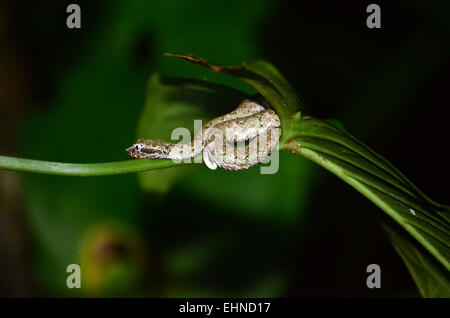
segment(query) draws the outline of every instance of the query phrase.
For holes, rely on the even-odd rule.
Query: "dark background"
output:
[[[308,115],[338,119],[348,131],[389,160],[435,201],[449,204],[448,131],[449,1],[376,1],[381,8],[382,29],[369,29],[365,26],[367,1],[77,1],[81,8],[83,28],[70,30],[66,26],[68,1],[0,1],[0,154],[66,162],[97,162],[127,159],[122,150],[136,139],[136,126],[145,101],[147,79],[155,70],[164,75],[203,78],[249,91],[242,83],[163,56],[164,52],[191,53],[225,64],[238,64],[246,60],[266,59],[274,64],[296,89]],[[381,212],[365,198],[332,175],[301,158],[282,153],[279,174],[271,177],[259,175],[257,170],[235,173],[196,168],[167,190],[154,192],[142,188],[135,175],[83,179],[30,175],[0,171],[0,296],[286,296],[409,297],[419,295],[409,274],[375,218]],[[67,264],[82,264],[83,277],[81,290],[68,290],[65,285]],[[367,264],[378,263],[382,270],[382,289],[370,290],[365,286]]]

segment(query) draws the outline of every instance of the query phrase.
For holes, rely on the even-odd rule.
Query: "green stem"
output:
[[[0,170],[7,170],[28,172],[55,175],[68,176],[98,176],[113,175],[140,172],[142,171],[160,169],[173,167],[181,165],[170,160],[152,159],[141,159],[115,162],[99,163],[65,163],[26,159],[14,157],[0,156]]]

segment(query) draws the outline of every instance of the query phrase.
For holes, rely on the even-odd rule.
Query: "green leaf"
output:
[[[238,78],[245,82],[262,94],[271,104],[275,109],[282,120],[288,118],[290,114],[299,111],[301,104],[294,90],[288,82],[276,68],[271,64],[265,61],[246,62],[238,66],[226,66],[210,62],[204,59],[195,56],[189,55],[165,54],[167,55],[183,59],[193,63],[207,67],[216,72],[228,74]]]
[[[351,185],[383,210],[396,221],[416,239],[450,271],[450,263],[449,208],[435,203],[419,191],[413,184],[388,162],[352,136],[319,120],[311,118],[306,120],[298,119],[292,119],[292,127],[288,134],[284,150],[295,152],[312,160],[335,174],[340,178]]]
[[[383,227],[386,229],[395,248],[403,260],[417,285],[422,296],[425,297],[450,297],[450,281],[449,272],[439,263],[416,241],[408,238],[409,234],[391,222],[382,222]]]
[[[418,242],[429,255],[434,256],[448,274],[450,270],[450,208],[432,201],[390,163],[354,137],[338,128],[340,127],[308,116],[303,117],[299,111],[301,105],[294,91],[274,66],[266,62],[245,63],[240,66],[224,66],[211,63],[203,59],[188,55],[172,55],[205,66],[216,72],[222,72],[239,78],[260,92],[272,105],[282,120],[282,136],[280,140],[280,149],[304,156],[333,173],[356,189],[374,203],[405,230],[410,236],[395,245],[405,260],[406,251],[410,252]],[[423,273],[435,273],[434,260],[426,257],[424,253],[419,253],[414,248],[414,257],[410,257],[406,263],[423,295],[448,295],[449,283],[438,275],[433,279],[424,279]]]

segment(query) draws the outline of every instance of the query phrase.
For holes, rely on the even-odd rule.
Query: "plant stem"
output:
[[[26,159],[14,157],[0,156],[0,170],[8,170],[28,172],[54,175],[69,176],[98,176],[113,175],[140,172],[142,171],[160,169],[173,167],[181,165],[170,160],[152,159],[142,159],[102,163],[65,163]]]

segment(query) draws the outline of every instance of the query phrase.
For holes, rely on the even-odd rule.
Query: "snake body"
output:
[[[203,159],[208,168],[213,169],[220,167],[229,170],[241,170],[250,168],[264,161],[271,153],[277,144],[280,136],[280,118],[267,102],[259,97],[242,101],[236,109],[229,113],[212,120],[203,125],[190,144],[171,143],[160,140],[146,139],[140,139],[125,151],[133,158],[149,158],[183,160],[194,157],[203,152]]]

